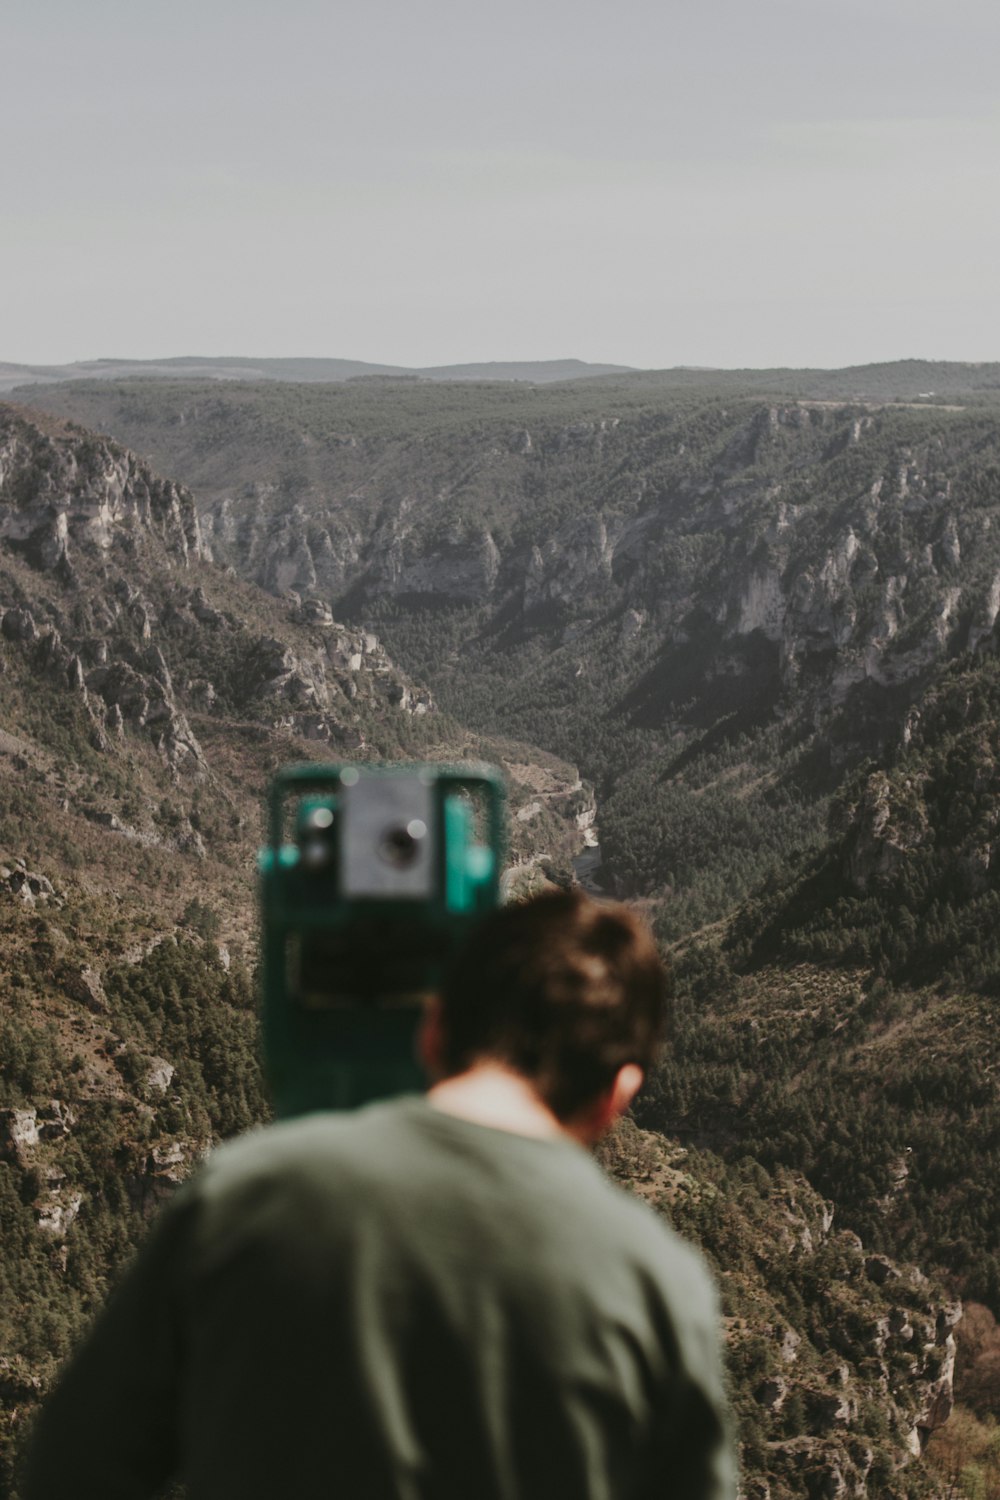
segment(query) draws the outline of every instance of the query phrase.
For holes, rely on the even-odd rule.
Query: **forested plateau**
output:
[[[210,1144],[266,1112],[255,1051],[252,861],[266,776],[292,759],[396,756],[497,759],[509,769],[518,882],[569,879],[593,830],[587,879],[642,905],[677,973],[673,1047],[630,1122],[607,1147],[608,1166],[703,1244],[721,1277],[748,1496],[990,1493],[998,1385],[997,861],[1000,563],[1000,369],[912,364],[839,372],[666,372],[541,386],[354,382],[332,385],[106,381],[21,392],[0,425],[0,649],[5,763],[0,910],[6,936],[3,990],[4,1395],[7,1487],[32,1404],[164,1195]],[[957,1325],[959,1413],[948,1424]]]

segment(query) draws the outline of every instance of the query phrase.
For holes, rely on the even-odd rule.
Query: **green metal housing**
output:
[[[268,843],[259,856],[263,980],[262,1013],[265,1066],[277,1114],[284,1117],[318,1109],[339,1109],[426,1086],[415,1056],[415,1036],[425,998],[440,984],[444,970],[478,916],[498,904],[505,828],[505,788],[499,772],[487,767],[428,765],[310,765],[287,768],[274,779],[269,796]]]

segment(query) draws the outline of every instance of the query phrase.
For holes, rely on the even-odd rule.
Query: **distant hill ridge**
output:
[[[541,361],[487,361],[429,367],[409,367],[335,358],[260,358],[236,356],[180,356],[154,360],[107,358],[57,365],[33,365],[0,360],[0,396],[78,384],[97,386],[124,381],[179,384],[183,382],[334,386],[422,388],[449,384],[518,387],[571,387],[585,404],[587,391],[598,402],[611,394],[624,403],[670,400],[683,396],[732,399],[736,396],[930,406],[992,400],[1000,390],[1000,362],[933,361],[913,358],[833,369],[813,367],[729,369],[686,365],[645,369],[573,359]]]
[[[278,358],[181,356],[154,360],[108,358],[57,365],[32,365],[0,361],[0,392],[8,392],[22,386],[57,381],[89,379],[117,379],[130,377],[171,378],[206,377],[231,380],[325,383],[364,378],[392,377],[444,381],[518,381],[544,383],[631,372],[631,367],[570,359],[542,361],[492,361],[418,368],[332,358]]]

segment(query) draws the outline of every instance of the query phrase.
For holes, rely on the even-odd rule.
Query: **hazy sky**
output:
[[[319,355],[418,365],[470,360],[575,357],[637,365],[838,365],[904,357],[1000,359],[1000,6],[989,0],[506,0],[132,0],[4,0],[1,21],[0,359],[29,362],[184,354]]]

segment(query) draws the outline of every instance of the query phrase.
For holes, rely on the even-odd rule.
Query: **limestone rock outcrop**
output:
[[[32,907],[38,904],[58,906],[62,905],[64,899],[45,875],[27,870],[26,862],[22,859],[16,859],[12,865],[0,863],[0,891],[4,891],[25,905]]]
[[[191,495],[178,483],[156,477],[140,460],[112,440],[72,431],[44,430],[6,407],[0,415],[0,542],[19,552],[41,572],[72,566],[77,549],[108,552],[125,531],[149,531],[182,562],[207,556]]]
[[[193,718],[258,712],[278,732],[349,752],[364,746],[363,710],[421,715],[434,710],[433,698],[398,671],[373,632],[337,624],[327,597],[314,592],[319,576],[328,584],[340,582],[329,535],[308,529],[295,543],[299,562],[283,548],[296,533],[297,516],[285,517],[267,554],[267,582],[288,596],[288,633],[253,631],[246,613],[219,606],[223,571],[213,566],[189,492],[160,479],[126,449],[71,427],[36,425],[10,409],[0,409],[0,647],[19,652],[25,665],[72,695],[88,718],[90,743],[104,754],[117,754],[136,736],[152,744],[174,777],[197,781],[209,772]],[[177,830],[173,842],[199,859],[206,853],[198,830]],[[243,532],[225,508],[208,529],[217,539]],[[26,899],[47,899],[48,892],[13,873],[7,883]],[[211,677],[191,668],[204,659],[214,664]],[[147,839],[118,820],[110,830]]]

